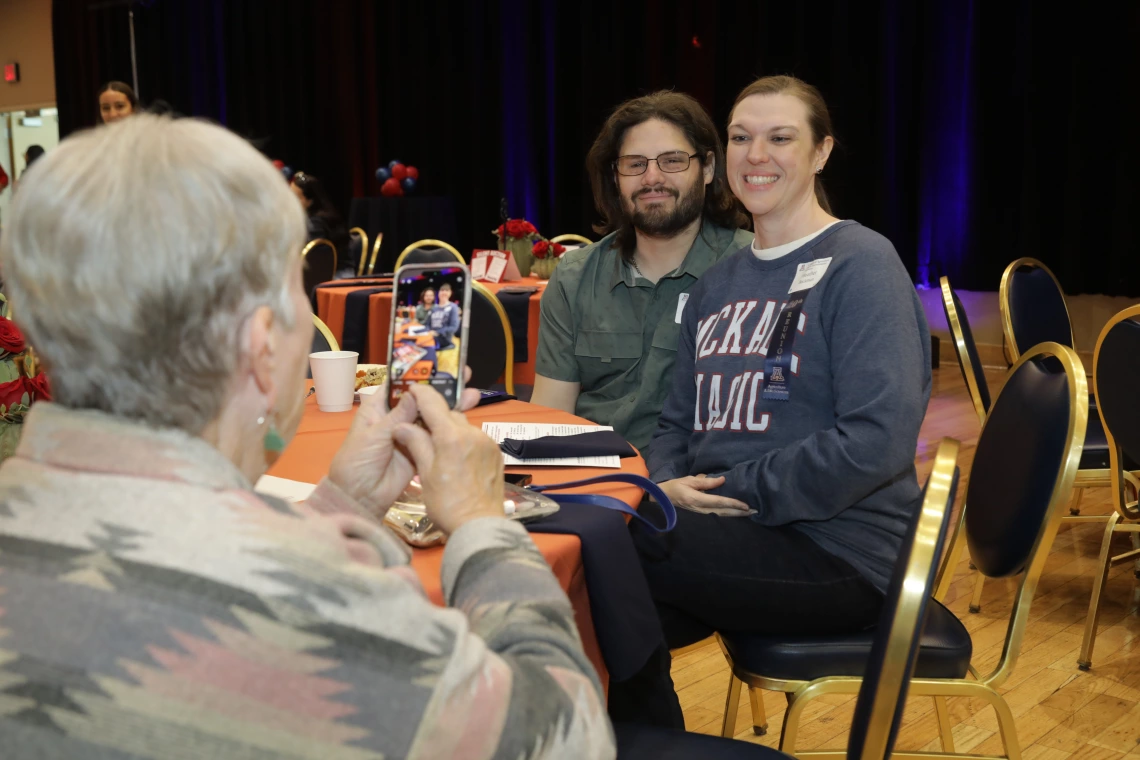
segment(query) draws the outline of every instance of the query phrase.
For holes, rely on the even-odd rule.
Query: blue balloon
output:
[[[388,165],[388,169],[390,170],[394,168],[396,164],[403,163],[397,159],[393,159],[395,160],[390,161]]]
[[[378,181],[383,182],[391,177],[391,171],[387,168],[382,166],[377,169],[375,175]]]
[[[415,189],[416,183],[416,179],[411,177],[406,177],[401,183],[401,185],[405,191],[411,191]]]
[[[281,170],[287,182],[291,180],[295,172],[288,166],[284,166]]]

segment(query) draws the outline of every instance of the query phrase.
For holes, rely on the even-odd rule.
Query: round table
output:
[[[325,413],[317,409],[314,395],[306,400],[302,421],[295,438],[268,474],[278,477],[315,484],[327,473],[332,459],[346,435],[355,412]],[[581,545],[578,536],[534,533],[532,538],[570,598],[585,651],[597,669],[604,687],[608,680],[593,625],[581,559]],[[466,414],[472,425],[481,426],[484,421],[520,421],[558,424],[592,424],[588,421],[564,412],[514,400],[479,407]],[[443,603],[440,573],[444,547],[426,549],[413,549],[411,563],[430,599],[437,604]],[[608,468],[543,467],[509,467],[508,472],[530,472],[536,484],[566,482],[615,471]],[[602,484],[576,490],[611,495],[635,507],[643,494],[637,487],[618,484]],[[648,476],[644,462],[640,456],[621,459],[621,471]]]
[[[533,385],[535,377],[535,360],[538,342],[540,315],[540,303],[547,281],[531,276],[518,281],[501,283],[480,283],[495,294],[506,287],[533,287],[538,289],[530,296],[527,329],[528,358],[526,362],[516,362],[513,371],[514,383]],[[350,280],[336,281],[335,285],[316,288],[316,294],[318,315],[329,327],[338,342],[343,343],[346,299],[350,293],[364,289],[373,289],[385,282],[376,278],[366,278],[367,283],[356,287],[349,285]],[[362,363],[386,364],[392,300],[391,292],[373,294],[369,296],[368,319],[368,344],[360,359]]]

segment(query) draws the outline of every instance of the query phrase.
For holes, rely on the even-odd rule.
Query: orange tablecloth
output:
[[[538,342],[541,297],[547,281],[528,276],[520,281],[503,283],[481,283],[496,294],[501,288],[514,286],[537,287],[538,291],[531,296],[528,323],[528,360],[524,363],[514,363],[513,378],[515,383],[533,385],[535,376],[535,359]],[[359,360],[363,363],[387,364],[386,352],[388,347],[392,298],[392,293],[376,293],[369,296],[369,308],[368,345],[364,356]],[[376,284],[354,287],[316,288],[318,315],[328,326],[338,341],[342,341],[345,313],[345,304],[349,293],[365,288],[375,288]]]
[[[327,473],[332,458],[344,439],[354,413],[323,413],[316,408],[315,397],[307,398],[303,418],[296,437],[268,474],[303,482],[316,483]],[[570,598],[586,653],[597,669],[604,686],[608,680],[592,621],[581,559],[581,544],[578,536],[535,533],[532,537]],[[520,421],[550,423],[591,424],[585,420],[566,413],[518,401],[508,401],[477,408],[466,414],[471,423],[479,426],[485,421]],[[413,550],[412,565],[433,603],[443,604],[440,577],[443,547]],[[586,478],[613,471],[587,468],[557,467],[511,467],[507,471],[532,473],[535,484],[554,483]],[[642,497],[639,488],[617,484],[605,484],[584,488],[579,491],[609,494],[635,507]],[[622,471],[645,475],[649,474],[640,456],[621,459]]]

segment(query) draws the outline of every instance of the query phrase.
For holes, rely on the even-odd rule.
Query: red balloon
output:
[[[411,166],[406,166],[406,176],[415,179],[419,179],[419,172],[417,167]]]
[[[272,161],[272,165],[279,170],[283,169],[285,165],[285,161],[278,159]]]
[[[398,180],[394,177],[391,177],[385,181],[381,187],[381,195],[385,197],[397,197],[403,195],[403,190],[400,185]]]
[[[398,181],[402,181],[407,175],[407,168],[405,165],[397,163],[391,169],[392,177]]]

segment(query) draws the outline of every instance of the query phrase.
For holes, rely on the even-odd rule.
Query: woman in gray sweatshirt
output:
[[[673,386],[647,454],[648,470],[680,509],[676,530],[660,537],[634,528],[633,536],[671,648],[690,644],[720,629],[776,634],[821,634],[863,629],[875,624],[895,558],[920,498],[913,458],[931,387],[930,335],[913,284],[889,240],[857,223],[832,217],[819,178],[834,143],[826,106],[815,88],[791,77],[767,77],[743,90],[730,117],[726,161],[729,184],[755,220],[756,241],[712,266],[693,289],[681,315]],[[619,701],[652,703],[617,686]]]

